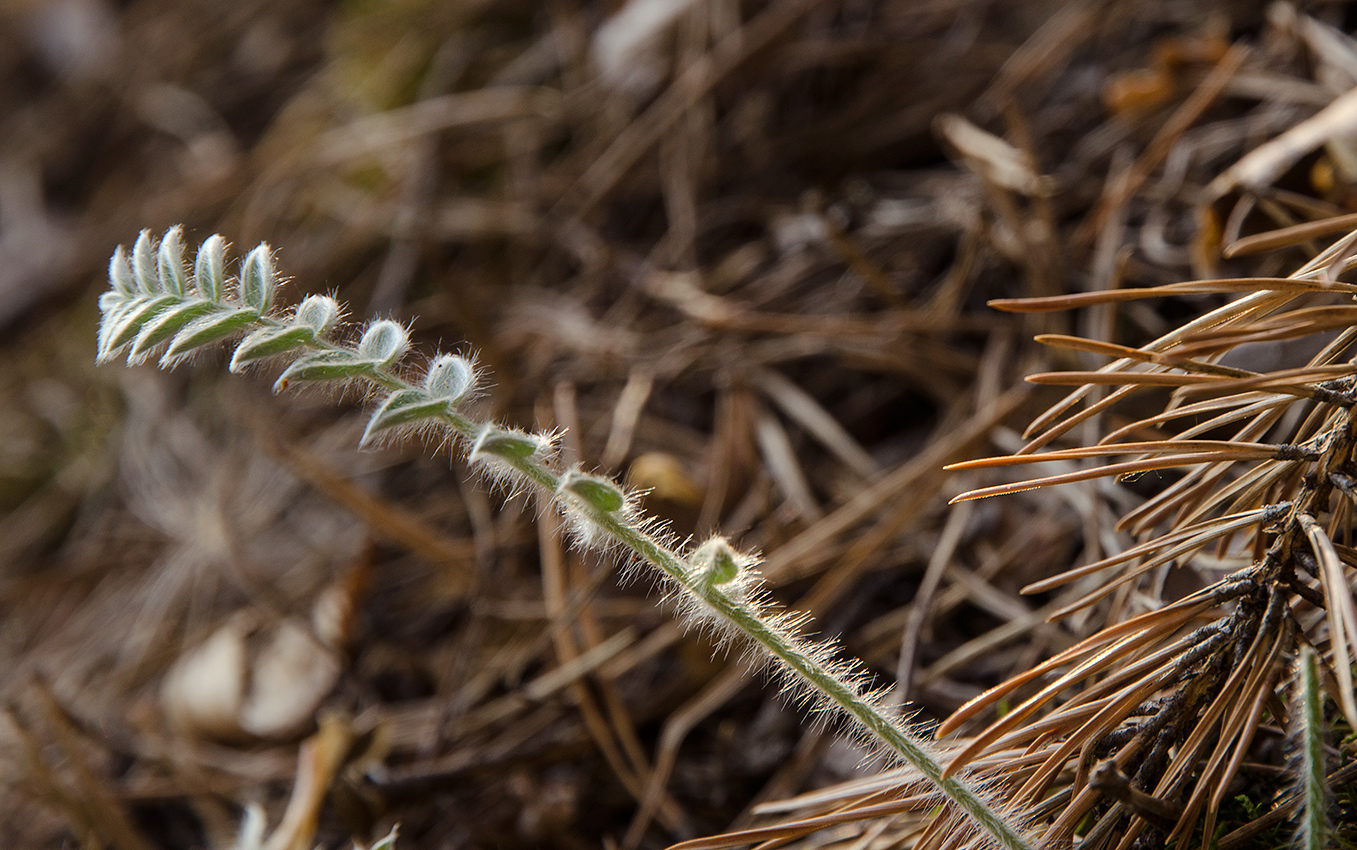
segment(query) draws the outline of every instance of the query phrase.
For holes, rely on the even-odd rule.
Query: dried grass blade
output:
[[[1039,454],[1005,455],[959,462],[944,466],[945,471],[1011,466],[1074,459],[1132,454],[1148,454],[1173,451],[1204,452],[1238,449],[1268,453],[1273,456],[1280,450],[1288,448],[1281,445],[1210,440],[1180,440],[1174,439],[1063,449]]]
[[[1186,98],[1159,125],[1153,137],[1127,173],[1124,180],[1108,187],[1074,236],[1078,244],[1092,243],[1092,235],[1102,230],[1105,224],[1125,206],[1134,193],[1140,190],[1153,173],[1166,159],[1188,129],[1199,121],[1208,108],[1217,101],[1252,51],[1243,42],[1237,42],[1228,48]]]
[[[1229,411],[1180,433],[1179,438],[1193,436],[1270,409],[1292,403],[1292,397],[1277,395],[1267,396],[1260,400],[1250,401],[1256,394],[1242,394],[1238,396],[1210,399],[1173,408],[1152,416],[1137,420],[1110,432],[1100,440],[1099,444],[1112,444],[1125,437],[1138,431],[1157,427],[1173,420],[1224,409]]]
[[[869,480],[881,473],[881,466],[816,399],[795,383],[779,373],[768,369],[754,371],[754,380],[771,400],[824,446],[858,474]]]
[[[996,746],[1010,731],[1061,692],[1080,680],[1101,672],[1111,663],[1136,657],[1142,650],[1170,634],[1201,611],[1204,607],[1170,612],[1167,608],[1150,614],[1157,615],[1170,614],[1160,622],[1153,622],[1141,631],[1133,632],[1066,672],[993,723],[959,750],[952,758],[947,768],[948,773],[970,764],[981,753]],[[1102,697],[1107,691],[1150,670],[1193,642],[1194,636],[1189,634],[1174,644],[1126,666],[1096,687],[1084,692],[1073,702],[1056,713],[1068,717],[1081,715],[1083,706]],[[960,708],[939,727],[938,735],[945,734],[1017,687],[1013,679],[972,700]],[[1044,672],[1055,667],[1051,661],[1070,661],[1061,654],[1021,677],[1021,684],[1032,680],[1032,672]],[[1151,615],[1133,618],[1143,626]]]
[[[1053,312],[1150,298],[1192,294],[1251,293],[1300,293],[1317,291],[1357,293],[1357,285],[1347,284],[1325,285],[1319,282],[1296,278],[1255,277],[1246,278],[1193,281],[1136,289],[1123,289],[1029,298],[993,299],[987,302],[990,307],[1007,312]]]
[[[1206,188],[1211,197],[1222,197],[1236,187],[1259,189],[1271,183],[1299,159],[1331,138],[1351,133],[1357,126],[1357,88],[1345,93],[1311,117],[1291,127],[1283,133],[1254,149],[1217,177]]]
[[[882,503],[909,491],[936,474],[938,467],[959,454],[970,444],[984,438],[994,427],[1015,410],[1026,396],[1028,389],[1020,386],[1009,390],[969,418],[961,428],[941,433],[914,459],[871,484],[845,503],[771,553],[762,566],[767,581],[776,584],[796,578],[807,560],[822,557],[822,552],[832,548],[836,538],[879,510]]]
[[[1090,404],[1082,410],[1054,426],[1050,424],[1067,412],[1092,391],[1094,386],[1088,385],[1077,390],[1036,418],[1023,432],[1024,440],[1041,431],[1040,436],[1030,440],[1031,441],[1016,453],[1023,454],[1033,452],[1057,438],[1083,422],[1110,408],[1139,388],[1137,387],[1119,387],[1100,400]]]
[[[1184,517],[1184,521],[1195,522],[1222,505],[1242,506],[1257,498],[1278,482],[1295,472],[1301,466],[1299,462],[1289,461],[1285,462],[1270,462],[1259,465],[1220,490],[1212,493],[1201,501]]]
[[[1354,604],[1352,591],[1346,580],[1343,563],[1332,541],[1313,517],[1301,513],[1298,518],[1309,540],[1320,566],[1320,577],[1329,623],[1332,663],[1339,685],[1338,701],[1351,727],[1357,730],[1357,702],[1354,698],[1351,666],[1354,660],[1348,648],[1357,648],[1357,608]]]
[[[1185,382],[1183,386],[1194,385],[1184,393],[1190,396],[1204,392],[1219,393],[1236,393],[1269,390],[1303,397],[1318,398],[1332,403],[1335,393],[1322,393],[1319,388],[1308,386],[1309,381],[1319,382],[1352,376],[1357,370],[1352,365],[1345,364],[1281,370],[1246,378]],[[1350,402],[1345,402],[1345,406],[1350,406]]]
[[[1286,407],[1294,402],[1294,397],[1285,395],[1265,395],[1261,401],[1247,403],[1248,399],[1257,397],[1256,393],[1247,393],[1236,396],[1227,396],[1222,399],[1229,406],[1244,403],[1244,407],[1237,407],[1229,413],[1223,413],[1197,424],[1178,433],[1174,439],[1191,439],[1203,433],[1246,419],[1251,420],[1235,436],[1239,439],[1241,434],[1252,433],[1265,433],[1285,411]],[[1196,405],[1186,405],[1183,409]]]
[[[1170,549],[1106,582],[1077,600],[1051,613],[1048,619],[1053,622],[1066,618],[1092,605],[1114,593],[1123,585],[1138,578],[1157,567],[1174,559],[1191,553],[1209,543],[1212,538],[1202,534],[1199,539],[1191,539]]]
[[[764,411],[756,420],[754,430],[755,440],[763,459],[765,468],[787,501],[808,524],[823,518],[823,511],[817,502],[808,478],[786,431],[776,416]]]
[[[1290,294],[1267,291],[1259,291],[1246,295],[1189,322],[1140,349],[1150,351],[1162,351],[1202,331],[1236,322],[1253,313],[1267,313],[1279,309],[1296,296]],[[1121,388],[1060,425],[1047,431],[1019,453],[1024,453],[1042,445],[1100,410],[1106,409],[1130,392],[1134,388]],[[1045,429],[1091,391],[1090,385],[1075,391],[1034,420],[1024,433],[1025,437]],[[1126,369],[1136,361],[1121,359],[1105,366],[1099,371],[1110,372]]]
[[[1128,359],[1196,372],[1232,377],[1250,377],[1257,373],[1167,354],[1060,334],[1044,334],[1034,337],[1037,342],[1054,348]]]
[[[1216,336],[1206,335],[1175,349],[1175,353],[1185,357],[1218,356],[1246,344],[1274,342],[1305,337],[1340,327],[1350,327],[1353,323],[1353,313],[1344,308],[1334,306],[1333,310],[1343,310],[1342,314],[1302,320],[1293,325],[1278,327],[1262,325],[1253,325],[1242,328],[1235,332],[1221,334]]]
[[[1074,798],[1046,832],[1043,847],[1050,848],[1058,848],[1071,847],[1073,835],[1088,814],[1102,798],[1101,792],[1086,786],[1078,791]]]
[[[1185,357],[1199,351],[1217,352],[1238,346],[1248,342],[1270,341],[1303,337],[1331,329],[1352,327],[1357,316],[1357,307],[1338,303],[1287,311],[1267,317],[1249,325],[1228,331],[1203,333],[1181,345],[1174,353]]]
[[[31,778],[62,810],[70,826],[88,830],[86,840],[90,844],[108,844],[115,850],[151,850],[154,846],[143,834],[105,776],[90,763],[90,755],[82,745],[80,732],[67,709],[61,705],[47,681],[37,677],[32,690],[42,723],[41,730],[34,729],[10,706],[0,717],[5,717],[19,734],[27,764],[26,778]],[[57,766],[62,764],[70,778],[63,780]]]
[[[1113,527],[1116,532],[1128,531],[1134,536],[1138,536],[1162,522],[1170,513],[1179,512],[1186,506],[1196,504],[1211,487],[1218,476],[1210,472],[1198,476],[1194,470],[1173,483],[1153,498],[1122,517]],[[1214,466],[1209,469],[1223,473],[1229,466]]]
[[[1317,220],[1244,237],[1224,247],[1222,254],[1228,259],[1276,250],[1305,242],[1309,240],[1350,230],[1357,226],[1357,212]]]
[[[1074,707],[1066,705],[1030,724],[1019,728],[996,740],[990,749],[990,753],[997,753],[1027,744],[1029,751],[1018,757],[1012,757],[1003,762],[1006,773],[1012,773],[1016,779],[1019,773],[1018,767],[1036,767],[1047,759],[1054,745],[1042,747],[1042,743],[1058,733],[1068,731],[1095,714],[1108,704],[1112,697],[1103,697],[1099,699],[1085,701]],[[984,758],[978,758],[970,764],[974,767],[993,761],[994,755]]]
[[[1168,535],[1131,548],[1117,555],[1073,569],[1023,587],[1021,593],[1032,594],[1049,591],[1077,579],[1156,551],[1165,552],[1148,563],[1155,565],[1227,534],[1266,521],[1268,516],[1277,514],[1272,506],[1268,508],[1252,510],[1194,524]]]
[[[1121,689],[1111,702],[1067,737],[1014,795],[1014,799],[1035,801],[1071,758],[1086,742],[1099,738],[1120,723],[1134,708],[1147,700],[1165,684],[1164,677],[1173,670],[1173,664],[1171,660],[1143,678],[1134,686]]]
[[[1234,517],[1224,517],[1173,530],[1163,536],[1136,545],[1110,556],[1026,585],[1020,590],[1024,595],[1045,592],[1061,585],[1072,579],[1080,578],[1106,568],[1135,559],[1191,537],[1220,521],[1228,521]]]
[[[952,499],[953,503],[1010,494],[1039,488],[1112,476],[1119,476],[1197,464],[1267,459],[1270,455],[1264,452],[1244,450],[1232,451],[1216,451],[1171,455],[1148,460],[1131,461],[1008,484],[994,486],[967,491]]]
[[[1025,377],[1027,382],[1040,385],[1075,386],[1093,385],[1197,387],[1204,385],[1217,392],[1237,393],[1274,387],[1278,392],[1294,391],[1308,396],[1313,395],[1313,389],[1301,385],[1307,381],[1320,381],[1349,376],[1356,371],[1350,364],[1280,370],[1264,374],[1249,374],[1242,377],[1200,374],[1180,374],[1164,372],[1126,372],[1070,371],[1036,373]]]
[[[1071,681],[1102,671],[1140,642],[1131,637],[1105,649],[1047,685],[993,723],[959,750],[948,763],[945,775],[951,775],[964,768],[982,753],[988,750],[1007,735],[1010,731],[1028,718],[1070,685]]]
[[[937,794],[922,794],[869,805],[854,805],[831,813],[770,826],[733,831],[717,835],[684,841],[670,846],[667,850],[720,850],[763,842],[782,841],[801,837],[827,827],[894,815],[923,809],[937,802]],[[876,799],[878,794],[868,799]]]
[[[1140,643],[1156,639],[1172,631],[1215,604],[1212,599],[1190,597],[1163,608],[1145,613],[1108,627],[1096,633],[1029,670],[991,688],[970,700],[955,711],[940,724],[935,733],[936,737],[943,737],[956,730],[959,726],[1003,697],[1029,682],[1076,659],[1095,651],[1103,645],[1125,638]]]
[[[1191,513],[1191,519],[1179,519],[1178,524],[1195,521],[1204,516],[1200,509],[1202,501],[1211,499],[1215,483],[1229,472],[1229,465],[1217,465],[1191,471],[1139,507],[1127,513],[1117,524],[1117,530],[1132,528],[1136,533],[1151,528],[1173,511],[1183,514]],[[1281,414],[1280,410],[1265,409],[1233,435],[1233,440],[1247,440],[1265,433]],[[1264,461],[1240,477],[1255,481],[1259,470],[1276,467],[1278,462]],[[1179,436],[1187,436],[1192,429]],[[1238,508],[1244,510],[1252,506]]]

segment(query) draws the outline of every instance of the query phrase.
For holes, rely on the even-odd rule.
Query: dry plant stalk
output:
[[[1189,292],[1220,292],[1233,300],[1137,349],[1055,334],[1038,338],[1050,346],[1113,358],[1099,370],[1032,375],[1032,382],[1077,387],[1028,428],[1028,444],[1013,455],[955,464],[957,470],[1085,459],[1096,466],[964,492],[962,501],[1064,483],[1178,468],[1183,474],[1121,519],[1119,527],[1142,539],[1128,549],[1026,587],[1036,593],[1079,581],[1089,590],[1053,618],[1090,608],[1148,575],[1192,569],[1202,578],[1202,587],[1151,612],[1112,625],[963,705],[938,728],[943,736],[1021,693],[1014,706],[961,745],[948,773],[1000,758],[1008,804],[1030,811],[1045,807],[1050,813],[1043,846],[1067,846],[1078,832],[1081,849],[1157,847],[1212,841],[1228,790],[1264,720],[1295,730],[1303,754],[1291,767],[1302,817],[1301,846],[1325,846],[1324,808],[1336,779],[1324,772],[1323,750],[1357,727],[1352,667],[1357,653],[1357,608],[1353,601],[1353,509],[1357,502],[1357,330],[1352,302],[1357,287],[1334,279],[1352,266],[1350,234],[1285,278],[1212,280],[1140,289],[991,302],[1002,310],[1030,312],[1056,310]],[[1125,399],[1166,388],[1170,397],[1161,412],[1137,417],[1086,448],[1039,451]],[[1279,343],[1319,334],[1318,352],[1296,368],[1259,373],[1242,368],[1241,345]],[[1325,728],[1324,696],[1339,708],[1342,729]]]
[[[946,771],[928,740],[906,722],[882,693],[867,689],[865,668],[857,660],[841,660],[832,642],[816,642],[805,635],[806,615],[775,609],[756,570],[757,558],[735,550],[718,536],[685,553],[663,526],[639,512],[636,496],[609,479],[555,461],[554,435],[525,432],[479,420],[464,409],[475,394],[479,378],[473,358],[443,353],[431,358],[420,374],[401,365],[410,345],[406,328],[390,319],[369,322],[354,345],[335,341],[343,309],[331,296],[308,296],[288,313],[273,310],[279,280],[268,245],[257,246],[241,263],[238,278],[226,277],[224,240],[214,235],[201,244],[192,273],[184,264],[181,228],[175,227],[158,242],[143,230],[129,256],[120,246],[108,267],[111,290],[102,296],[98,351],[101,363],[126,353],[129,363],[139,363],[158,353],[161,367],[171,367],[206,346],[238,338],[229,367],[235,372],[275,360],[288,363],[273,386],[277,392],[299,383],[358,383],[381,395],[361,441],[426,431],[467,452],[470,462],[504,487],[545,496],[562,513],[580,546],[623,549],[655,568],[688,625],[714,632],[721,641],[739,641],[767,660],[792,693],[817,711],[846,719],[865,743],[917,769],[931,787],[930,802],[950,801],[945,811],[968,820],[973,843],[1022,850],[1030,846],[1015,824],[954,768]]]

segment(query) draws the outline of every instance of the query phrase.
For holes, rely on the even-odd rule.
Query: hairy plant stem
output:
[[[917,739],[880,711],[855,688],[809,657],[777,630],[712,586],[692,581],[683,561],[671,551],[634,529],[608,519],[603,525],[613,537],[660,569],[686,591],[699,597],[723,618],[835,704],[856,723],[885,744],[901,758],[915,767],[944,794],[1004,846],[1013,850],[1028,847],[1023,838],[966,786],[954,778],[944,776],[942,767]]]
[[[921,739],[906,729],[890,708],[866,692],[858,668],[835,659],[831,650],[800,635],[799,621],[777,613],[760,600],[752,557],[738,555],[719,537],[685,557],[666,544],[613,481],[572,470],[557,471],[545,454],[548,438],[514,432],[463,415],[456,409],[475,383],[471,361],[447,354],[433,363],[422,387],[406,381],[393,369],[408,345],[406,329],[390,321],[371,322],[356,347],[338,344],[325,339],[341,309],[327,296],[309,296],[286,321],[268,314],[277,282],[267,245],[258,247],[244,262],[239,280],[224,280],[220,237],[205,242],[191,279],[181,261],[179,228],[174,228],[158,246],[144,231],[129,261],[120,248],[109,267],[113,291],[104,297],[99,359],[106,360],[130,346],[136,362],[164,342],[170,346],[160,365],[171,365],[195,348],[245,333],[231,368],[267,359],[290,358],[292,362],[274,386],[279,391],[295,381],[364,380],[389,394],[369,422],[368,435],[396,427],[419,427],[436,422],[450,429],[472,447],[471,459],[491,461],[493,473],[511,471],[512,481],[531,484],[584,526],[586,543],[597,531],[658,569],[700,621],[714,621],[751,641],[768,654],[790,682],[819,697],[822,707],[836,710],[917,770],[1004,850],[1030,850],[1025,839],[966,784],[947,775]],[[434,387],[438,363],[457,367],[444,372],[467,380]]]
[[[1328,825],[1327,818],[1328,794],[1325,765],[1323,696],[1317,654],[1313,648],[1307,645],[1302,647],[1297,663],[1298,669],[1298,696],[1299,710],[1296,724],[1298,737],[1300,796],[1302,804],[1298,845],[1305,850],[1322,850],[1328,843]]]
[[[954,777],[945,777],[943,768],[918,739],[873,705],[857,688],[816,661],[781,632],[713,585],[694,578],[694,571],[683,557],[632,524],[620,520],[616,514],[597,510],[590,518],[617,542],[657,568],[686,593],[698,599],[844,712],[850,719],[915,768],[1007,850],[1031,850],[1024,839],[968,787]],[[529,459],[506,458],[502,459],[522,476],[555,498],[562,480],[555,472]],[[466,439],[474,439],[484,426],[450,410],[437,417]],[[388,390],[411,390],[416,388],[388,372],[376,371],[370,380]],[[338,346],[329,344],[313,346],[319,350],[343,350]]]

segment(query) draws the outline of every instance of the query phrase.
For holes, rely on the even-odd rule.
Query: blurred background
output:
[[[1273,259],[1221,266],[1218,249],[1255,216],[1274,226],[1354,209],[1357,152],[1342,142],[1298,153],[1244,213],[1208,185],[1232,163],[1357,85],[1350,5],[1209,0],[633,0],[623,1],[5,0],[0,3],[0,786],[0,839],[9,847],[292,848],[364,846],[401,823],[400,847],[649,848],[788,816],[771,802],[872,773],[860,753],[780,698],[756,670],[676,625],[642,576],[627,580],[617,560],[571,550],[531,502],[486,488],[446,446],[415,441],[359,453],[362,397],[269,393],[270,373],[228,377],[220,357],[173,372],[94,366],[96,303],[113,246],[182,222],[190,245],[218,231],[241,253],[267,240],[290,281],[283,300],[334,291],[354,316],[410,321],[419,352],[475,351],[491,376],[483,410],[517,427],[560,429],[567,458],[628,480],[681,538],[719,532],[762,554],[774,590],[932,718],[1144,602],[1129,591],[1067,623],[1045,623],[1051,600],[1015,590],[1101,548],[1132,492],[1112,481],[948,508],[947,498],[982,479],[952,480],[944,463],[1017,448],[1016,432],[1050,397],[1013,388],[1048,358],[1028,341],[1034,332],[1066,329],[1134,343],[1213,302],[1210,295],[1078,315],[1011,316],[987,309],[986,299],[1163,283],[1228,272],[1278,273]],[[909,846],[904,815],[822,830],[815,845]]]

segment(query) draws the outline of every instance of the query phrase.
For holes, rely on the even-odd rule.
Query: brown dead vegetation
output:
[[[483,402],[505,422],[561,430],[568,456],[650,490],[644,505],[683,535],[720,531],[766,556],[769,583],[934,719],[1050,658],[1077,659],[1090,635],[1121,622],[1146,654],[1204,614],[1191,595],[1214,583],[1242,532],[1272,521],[1243,472],[1297,463],[1279,443],[1212,432],[1164,457],[1164,438],[1260,398],[1322,402],[1341,374],[1315,352],[1351,335],[1348,274],[1357,180],[1357,45],[1345,32],[1347,5],[1109,0],[1016,3],[933,0],[620,3],[196,3],[67,0],[0,7],[0,360],[0,653],[0,835],[10,847],[232,847],[258,804],[269,850],[368,842],[399,822],[404,847],[653,847],[727,832],[693,845],[911,846],[926,825],[901,784],[780,701],[755,673],[679,630],[641,586],[618,586],[614,562],[575,552],[522,500],[484,492],[457,461],[413,443],[357,454],[358,398],[278,404],[263,378],[93,368],[95,301],[112,245],[177,221],[246,246],[268,239],[294,278],[288,297],[333,290],[358,313],[418,318],[416,340],[477,351],[496,379]],[[1224,849],[1286,829],[1284,737],[1268,694],[1285,691],[1280,639],[1249,650],[1255,676],[1224,683],[1253,700],[1223,740],[1242,742],[1186,803],[1220,811]],[[1074,734],[1100,695],[1067,699],[1089,665],[1030,709],[1053,729],[1023,753],[1025,793],[1067,833],[1122,838],[1167,819],[1108,775],[1090,786]],[[1150,354],[1140,348],[1257,285],[1262,277],[1306,309],[1207,328]],[[1177,541],[1221,544],[1181,570],[1142,560],[1110,583],[1109,570],[1171,514],[1201,521]],[[1050,456],[1040,476],[978,463],[959,475],[942,467],[971,458],[1099,443],[1134,443],[1120,480],[1076,450]],[[1353,563],[1337,508],[1322,531],[1299,519],[1293,539],[1332,553],[1314,584],[1330,594]],[[1094,405],[1053,407],[1026,444],[1016,431],[1061,396],[1020,383],[1031,372],[1040,384],[1133,384],[1144,391],[1080,389]],[[959,753],[1008,765],[1001,724]],[[965,489],[1016,496],[947,505]],[[1311,282],[1287,276],[1321,255]],[[1107,377],[1108,356],[1140,364]],[[1142,681],[1128,712],[1163,683]]]

